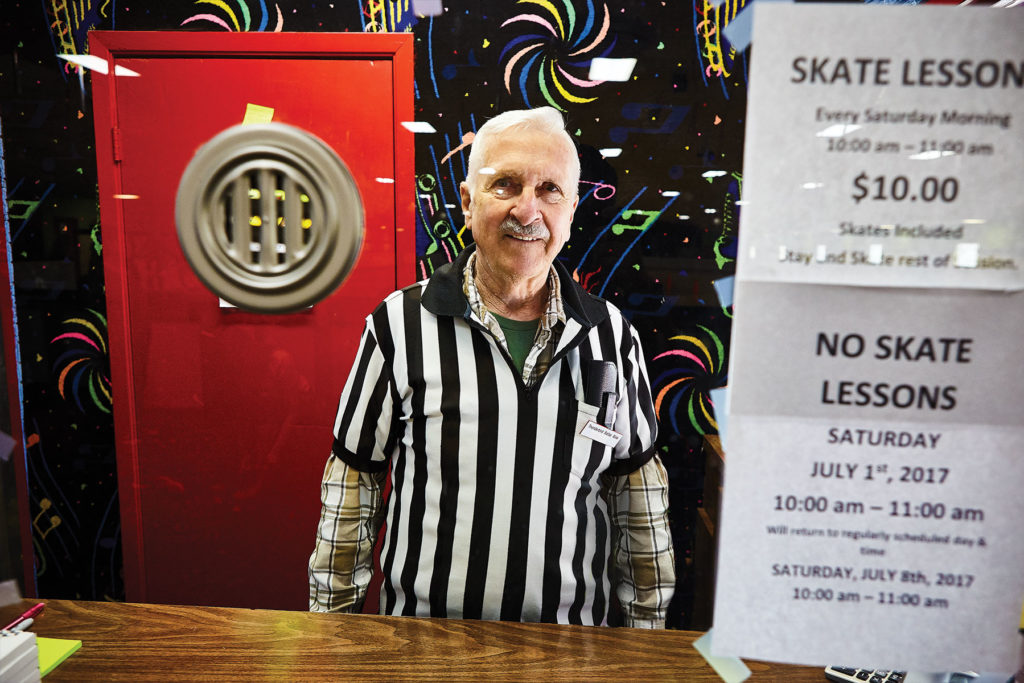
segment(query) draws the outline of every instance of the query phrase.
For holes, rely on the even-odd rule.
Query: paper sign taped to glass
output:
[[[773,7],[755,6],[756,36],[753,48],[745,154],[742,220],[756,227],[745,234],[741,261],[744,279],[834,284],[1020,290],[1024,285],[1024,200],[1019,181],[1024,166],[1021,13],[935,7]]]
[[[1019,358],[1024,324],[1024,194],[1019,188],[1024,159],[1024,13],[990,8],[769,4],[755,6],[743,188],[729,379],[728,432],[715,605],[715,653],[814,665],[843,664],[918,671],[1014,671],[1020,667],[1021,639],[1018,628],[1024,592],[1024,365]]]

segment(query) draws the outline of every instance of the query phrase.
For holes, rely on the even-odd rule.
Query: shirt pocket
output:
[[[611,457],[611,448],[580,433],[590,421],[597,422],[600,407],[577,401],[575,413],[575,427],[571,434],[567,436],[563,454],[563,462],[565,467],[575,476],[585,481],[593,480],[597,474],[607,468]]]

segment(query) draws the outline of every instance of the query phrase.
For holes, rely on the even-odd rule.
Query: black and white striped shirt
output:
[[[528,389],[510,358],[469,307],[460,282],[470,248],[427,280],[390,295],[368,318],[354,366],[341,397],[332,455],[358,471],[380,472],[390,467],[392,480],[381,561],[384,578],[382,611],[393,614],[592,624],[606,624],[613,581],[637,574],[636,563],[651,563],[658,587],[653,614],[662,613],[671,593],[671,545],[665,513],[664,483],[633,493],[643,500],[616,501],[609,482],[642,468],[652,458],[657,426],[640,344],[634,330],[612,305],[585,292],[563,270],[559,271],[566,322],[548,371]],[[584,371],[593,360],[610,360],[617,370],[614,430],[623,436],[613,448],[579,434],[599,409],[585,402]],[[649,542],[639,544],[621,531],[624,519],[650,503]],[[617,592],[620,602],[629,600],[633,580]]]

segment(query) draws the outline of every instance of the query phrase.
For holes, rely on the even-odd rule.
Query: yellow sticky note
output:
[[[275,109],[251,103],[247,103],[246,110],[243,120],[243,124],[268,123],[272,121]]]
[[[82,640],[61,639],[37,637],[40,676],[45,676],[82,646]]]

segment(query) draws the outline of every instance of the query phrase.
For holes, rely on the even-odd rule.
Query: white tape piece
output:
[[[716,656],[711,654],[711,646],[713,629],[710,630],[693,643],[694,648],[699,652],[725,683],[740,683],[751,676],[751,670],[738,658],[732,657]]]

